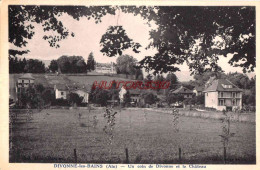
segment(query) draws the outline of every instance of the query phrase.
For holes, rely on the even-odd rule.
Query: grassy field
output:
[[[103,115],[103,110],[92,110],[89,114],[89,110],[60,110],[43,110],[33,114],[32,120],[26,123],[26,117],[23,111],[18,116],[17,121],[12,124],[12,131],[10,131],[10,139],[12,139],[12,148],[10,148],[10,162],[74,162],[74,149],[76,149],[78,162],[87,163],[123,163],[125,160],[125,148],[129,148],[129,163],[178,163],[178,148],[182,148],[182,163],[222,163],[223,147],[220,136],[222,129],[222,123],[218,120],[187,117],[180,117],[177,125],[173,125],[173,115],[151,111],[131,110],[126,110],[118,111],[116,115],[116,120],[115,127],[113,131],[114,137],[111,144],[109,144],[109,136],[102,130],[107,123]],[[236,135],[230,140],[227,152],[228,159],[227,163],[246,164],[255,163],[256,148],[255,137],[255,124],[249,123],[231,122],[231,131]],[[98,124],[93,128],[94,116],[97,116]],[[79,118],[79,113],[83,115]]]
[[[68,78],[69,79],[74,82],[78,82],[77,83],[86,85],[87,84],[91,85],[95,82],[93,81],[97,81],[97,83],[100,83],[102,81],[106,81],[109,83],[106,85],[109,85],[110,81],[116,80],[117,81],[124,80],[128,80],[130,79],[118,78],[120,77],[105,76],[101,75],[97,76],[87,75],[89,76],[67,76]]]

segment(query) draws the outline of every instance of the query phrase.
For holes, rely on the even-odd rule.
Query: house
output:
[[[124,100],[124,96],[127,92],[127,91],[124,86],[122,86],[120,91],[119,92],[119,97],[121,104]]]
[[[173,94],[179,95],[177,94],[182,95],[183,95],[185,99],[190,98],[192,98],[193,94],[194,94],[193,91],[183,86],[180,87],[175,90],[171,91],[172,95]]]
[[[193,94],[194,92],[196,96],[204,95],[203,94],[204,86],[196,86],[193,90]]]
[[[221,111],[224,109],[225,110],[229,110],[240,109],[242,106],[242,90],[228,80],[226,79],[215,79],[208,83],[203,92],[205,93],[205,107],[214,108]]]
[[[26,89],[31,86],[32,87],[34,87],[34,83],[35,79],[30,73],[27,73],[18,78],[16,85],[16,93],[18,97],[23,91],[24,93]]]
[[[133,89],[129,90],[131,101],[131,102],[136,103],[137,103],[141,102],[141,98],[142,100],[141,95],[141,91],[138,89]]]
[[[138,89],[130,89],[128,90],[129,92],[131,100],[131,103],[136,103],[143,102],[142,99],[141,95],[141,91]],[[124,100],[124,96],[127,92],[127,91],[124,86],[122,86],[120,91],[119,92],[119,96],[120,102],[123,102]]]
[[[69,92],[68,86],[64,84],[56,84],[55,86],[54,84],[55,98],[58,99],[67,99],[67,96]]]
[[[103,73],[112,74],[116,74],[115,64],[112,62],[110,63],[96,63],[95,71],[98,73]]]
[[[70,91],[77,94],[81,97],[83,97],[82,103],[88,103],[89,101],[90,88],[88,87],[85,88],[84,86],[81,88]]]

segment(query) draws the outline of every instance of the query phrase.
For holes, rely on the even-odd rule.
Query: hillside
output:
[[[54,74],[32,74],[32,75],[35,79],[35,84],[41,84],[46,88],[54,88],[54,85],[57,84],[64,84],[71,85],[75,83],[79,85],[92,85],[96,80],[97,82],[106,81],[109,83],[109,82],[115,80],[117,81],[122,80],[129,80],[129,79],[114,77],[107,76],[101,75],[58,75],[58,76]],[[24,74],[9,74],[9,93],[11,98],[16,99],[15,85],[17,81],[17,79],[23,75]]]

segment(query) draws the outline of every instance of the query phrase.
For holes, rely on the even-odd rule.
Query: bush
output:
[[[145,103],[150,105],[154,104],[158,101],[160,100],[157,98],[157,96],[150,92],[151,93],[144,94],[144,101]]]
[[[52,103],[53,106],[68,106],[69,105],[67,100],[63,99],[55,99]]]

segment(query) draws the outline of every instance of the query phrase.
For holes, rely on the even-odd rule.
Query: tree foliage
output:
[[[41,84],[37,84],[33,87],[34,86],[30,86],[24,90],[21,91],[21,94],[18,95],[18,102],[21,107],[25,108],[29,106],[29,108],[33,109],[36,108],[42,108],[46,105],[51,103],[55,100],[55,96],[54,93],[51,92],[51,90],[47,89]]]
[[[102,37],[100,41],[100,45],[102,46],[101,52],[105,55],[110,56],[108,57],[118,56],[122,55],[122,51],[123,51],[129,48],[132,48],[135,53],[139,53],[138,49],[142,46],[138,43],[133,42],[133,40],[128,37],[125,31],[122,26],[110,26]]]
[[[59,70],[63,73],[86,73],[87,71],[87,64],[85,62],[84,58],[81,56],[64,56],[66,55],[62,56],[56,60],[52,60],[50,64],[49,69],[53,72],[59,71]]]
[[[16,56],[12,57],[9,56],[9,73],[45,73],[46,70],[45,65],[42,61],[36,59],[32,59],[26,60],[25,58],[23,59],[19,59]]]
[[[232,6],[214,7],[199,7],[145,6],[122,6],[118,7],[112,6],[92,6],[88,7],[84,6],[9,6],[9,42],[18,47],[26,46],[28,40],[34,36],[34,27],[32,23],[41,24],[45,32],[54,31],[56,35],[45,35],[43,38],[49,42],[50,46],[58,48],[59,46],[58,42],[68,37],[69,35],[74,36],[74,34],[67,29],[59,19],[59,16],[66,14],[78,20],[82,17],[93,18],[97,23],[101,22],[102,17],[108,14],[115,15],[115,11],[118,9],[126,13],[131,13],[135,15],[139,15],[149,23],[153,22],[159,27],[150,31],[150,38],[151,42],[147,48],[157,48],[157,53],[152,56],[147,56],[139,63],[141,67],[154,71],[154,74],[159,73],[174,72],[179,70],[178,65],[186,62],[194,75],[208,70],[217,72],[222,69],[218,66],[219,57],[227,57],[228,54],[233,55],[229,62],[232,66],[242,67],[244,72],[249,71],[254,71],[256,65],[255,60],[256,55],[255,38],[255,7]],[[131,48],[136,52],[141,45],[132,41],[126,34],[123,26],[110,26],[105,34],[101,38],[100,45],[103,47],[101,51],[109,57],[121,55],[123,50]]]
[[[129,105],[131,101],[131,96],[129,91],[128,91],[124,94],[123,101],[125,106]]]
[[[147,104],[151,105],[157,102],[158,101],[160,100],[156,97],[158,96],[156,95],[151,92],[147,93],[146,93],[143,95],[145,104]]]
[[[51,60],[49,67],[49,70],[52,72],[57,72],[58,70],[58,64],[57,60]]]
[[[94,89],[93,87],[90,94],[90,102],[97,104],[100,104],[102,106],[106,106],[107,104],[107,100],[109,100],[109,93],[108,91],[101,88],[100,90],[98,87]]]
[[[173,103],[180,102],[184,101],[184,96],[180,94],[176,94],[168,93],[166,96],[166,101],[169,105]]]
[[[135,67],[137,63],[137,61],[133,56],[127,55],[121,55],[123,56],[119,56],[116,61],[116,69],[118,74],[134,75],[136,71],[136,68]]]
[[[170,82],[169,90],[174,89],[176,88],[179,83],[179,81],[177,77],[174,73],[171,72],[167,74],[166,79],[166,80]]]
[[[83,97],[81,97],[76,93],[69,93],[68,96],[68,101],[71,105],[72,106],[76,104],[77,106],[81,104],[83,100]]]
[[[87,64],[86,66],[88,71],[92,71],[95,70],[95,62],[93,54],[93,52],[91,52],[88,57]]]

